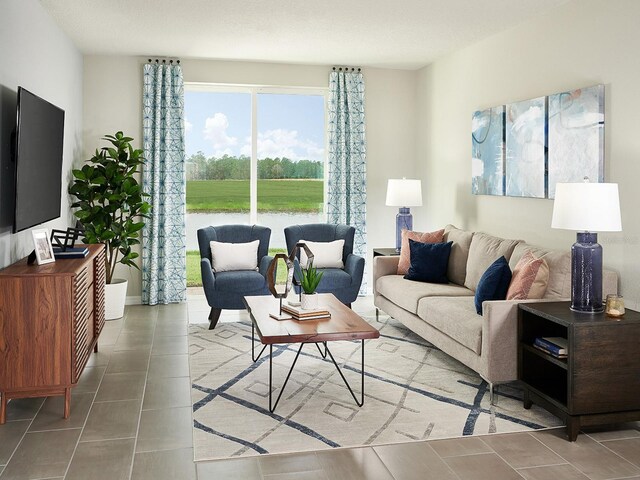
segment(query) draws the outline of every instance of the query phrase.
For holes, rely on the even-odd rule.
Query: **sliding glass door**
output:
[[[187,266],[188,286],[198,285],[200,281],[197,230],[204,226],[236,223],[265,225],[272,229],[271,252],[286,251],[283,228],[293,224],[325,221],[325,92],[306,89],[275,89],[202,85],[187,85],[185,91],[185,129],[187,200]]]

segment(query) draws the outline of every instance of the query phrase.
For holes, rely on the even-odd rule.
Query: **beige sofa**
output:
[[[399,256],[379,256],[374,258],[373,269],[374,305],[400,322],[435,346],[474,370],[489,383],[491,400],[493,404],[495,384],[517,380],[517,303],[524,302],[569,300],[570,296],[570,251],[555,251],[532,246],[523,241],[503,239],[480,232],[463,231],[449,224],[445,229],[445,242],[453,241],[447,272],[449,284],[434,284],[405,280],[402,275],[396,275]],[[482,316],[476,313],[474,302],[474,293],[480,278],[489,265],[502,255],[507,259],[512,270],[526,250],[531,250],[537,256],[545,259],[549,267],[550,277],[543,300],[484,301]],[[603,290],[605,294],[617,292],[617,274],[606,270],[603,277]]]

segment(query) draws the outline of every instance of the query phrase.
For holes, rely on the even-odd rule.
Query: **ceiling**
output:
[[[417,69],[452,51],[517,25],[569,0],[179,0],[39,0],[44,7],[84,54],[154,56],[310,64],[363,66],[408,69]]]

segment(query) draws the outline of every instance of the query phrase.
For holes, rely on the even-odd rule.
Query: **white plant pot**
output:
[[[113,278],[111,284],[106,284],[105,289],[105,320],[114,320],[123,317],[124,313],[128,281],[125,279],[117,279]]]
[[[302,293],[301,298],[301,308],[308,310],[316,309],[318,306],[318,296],[316,293],[310,294]]]

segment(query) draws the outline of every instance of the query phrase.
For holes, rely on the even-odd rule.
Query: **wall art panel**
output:
[[[504,196],[504,106],[474,112],[472,119],[472,194]]]
[[[506,147],[505,164],[506,196],[545,198],[545,97],[539,97],[534,99],[513,103],[506,105],[505,145]]]
[[[549,187],[548,198],[554,198],[556,182],[580,182],[586,176],[593,182],[604,182],[604,84],[590,87],[555,94],[548,96],[548,148],[548,183]]]

